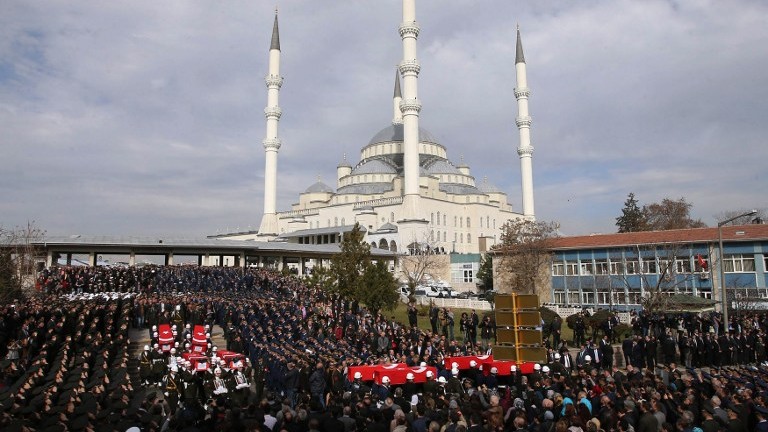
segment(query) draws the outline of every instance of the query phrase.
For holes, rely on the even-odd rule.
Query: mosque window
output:
[[[334,220],[334,227],[337,226],[338,226],[338,217],[335,217]]]
[[[439,243],[440,239],[440,231],[437,231],[437,236],[436,241],[438,241]]]
[[[434,213],[431,213],[430,219],[430,223],[433,224],[434,224]]]
[[[394,212],[391,212],[390,217],[390,222],[394,222],[395,218],[394,216]]]
[[[467,243],[471,243],[471,239],[470,234],[467,234]]]
[[[458,225],[458,217],[456,216],[454,216],[454,227],[457,227]]]
[[[435,230],[431,230],[430,235],[430,241],[434,241],[434,236],[435,238],[434,231]]]
[[[445,230],[443,233],[443,241],[446,241],[446,243],[448,239],[447,235],[447,233]]]
[[[496,229],[496,221],[494,218],[493,223],[493,229]]]
[[[454,242],[457,242],[458,240],[458,235],[455,231],[454,233]]]
[[[490,227],[489,222],[489,216],[486,216],[486,227]]]
[[[440,221],[441,217],[440,212],[437,212],[437,225],[440,225]]]
[[[342,218],[341,221],[341,225],[344,226],[345,224],[345,218]]]
[[[327,226],[330,227],[331,227],[331,222],[330,217],[327,221]]]
[[[447,215],[444,215],[443,218],[443,225],[447,225]]]
[[[466,220],[466,226],[467,228],[471,228],[470,217],[467,217]]]
[[[464,242],[464,238],[463,233],[461,235],[460,233],[459,240],[460,238],[459,243],[463,243]]]
[[[480,221],[480,228],[483,228],[483,220],[481,216]]]

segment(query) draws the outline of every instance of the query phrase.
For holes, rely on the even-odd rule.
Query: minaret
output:
[[[278,126],[281,115],[281,110],[279,106],[279,91],[283,83],[283,79],[280,75],[280,47],[277,11],[276,9],[269,55],[269,73],[265,78],[265,82],[268,89],[267,106],[264,111],[266,119],[266,135],[263,143],[265,150],[264,197],[264,211],[258,234],[260,236],[274,236],[278,234],[278,227],[276,209],[277,172],[277,156],[281,143],[278,134]]]
[[[417,85],[420,68],[417,58],[417,40],[420,30],[415,17],[415,0],[403,0],[403,21],[398,29],[403,43],[403,59],[399,66],[399,71],[403,78],[403,98],[399,105],[403,120],[404,174],[403,220],[413,220],[420,219],[419,208],[419,116],[422,105],[418,99],[418,90]]]
[[[393,100],[393,116],[392,125],[403,125],[403,118],[402,113],[400,108],[400,104],[402,101],[402,95],[400,81],[400,74],[398,69],[396,75],[394,91]]]
[[[516,119],[516,123],[519,130],[520,141],[517,151],[520,158],[521,172],[522,198],[522,211],[524,216],[534,218],[534,211],[533,176],[532,173],[532,156],[534,148],[531,144],[530,131],[530,127],[532,120],[529,115],[528,102],[530,91],[527,85],[526,66],[523,51],[519,27],[517,29],[516,64],[516,87],[514,91],[518,106],[518,115]]]

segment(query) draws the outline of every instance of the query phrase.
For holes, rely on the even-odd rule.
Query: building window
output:
[[[341,225],[344,226],[345,224],[345,218],[342,218],[341,221]]]
[[[458,217],[456,216],[454,216],[454,227],[457,227],[458,225]]]
[[[627,303],[628,304],[636,305],[641,303],[640,302],[641,296],[640,292],[637,292],[631,291],[628,296]]]
[[[432,224],[434,224],[434,213],[431,213],[430,222]]]
[[[594,271],[596,275],[607,275],[608,273],[608,262],[605,260],[596,260],[595,262]]]
[[[656,274],[658,271],[658,267],[656,262],[655,259],[651,258],[647,258],[642,261],[642,273],[645,274]]]
[[[625,268],[626,274],[635,274],[639,273],[639,265],[638,261],[634,260],[627,260],[625,263]]]
[[[471,224],[470,217],[467,217],[466,220],[466,226],[468,229],[471,228]]]
[[[464,243],[464,237],[463,232],[461,235],[460,233],[459,240],[460,238],[459,243]]]
[[[565,267],[563,263],[553,263],[552,266],[552,275],[555,276],[563,276],[565,273]]]
[[[582,261],[580,267],[580,274],[583,275],[589,276],[594,274],[593,262],[589,261]]]
[[[623,275],[624,273],[624,266],[622,262],[620,261],[611,261],[610,264],[610,274],[613,275]]]
[[[334,227],[338,226],[338,217],[335,217],[334,220]]]
[[[590,291],[588,291],[582,293],[582,303],[584,304],[588,304],[592,305],[596,304],[595,301],[595,293]]]
[[[764,256],[764,271],[767,272],[768,272],[768,254]]]
[[[553,294],[553,299],[555,304],[565,304],[566,297],[566,293],[562,291],[555,291]]]
[[[437,225],[440,225],[441,222],[440,221],[441,217],[440,219],[440,212],[437,212]]]
[[[471,239],[470,234],[467,234],[467,243],[469,244],[471,243]]]
[[[457,242],[458,240],[458,235],[455,231],[454,236],[454,242]]]
[[[578,266],[579,266],[577,262],[566,262],[565,267],[566,275],[572,276],[574,275],[578,275]]]
[[[394,223],[395,219],[394,212],[391,212],[390,217],[390,222]]]
[[[569,292],[567,298],[568,296],[568,304],[575,305],[581,304],[580,303],[579,293],[580,292],[577,291],[573,292]]]
[[[437,236],[436,241],[439,242],[440,242],[440,237],[441,239],[440,234],[441,234],[440,231],[437,231]]]
[[[480,217],[480,228],[483,228],[483,219],[484,218]]]
[[[754,272],[755,270],[754,255],[737,254],[735,255],[729,255],[725,256],[723,260],[723,264],[724,272]]]
[[[443,217],[443,225],[447,226],[447,215],[444,214]]]
[[[612,303],[610,297],[610,291],[598,291],[597,294],[597,304],[604,305],[608,305]]]
[[[675,259],[675,269],[678,274],[691,273],[691,266],[690,257],[679,257]]]

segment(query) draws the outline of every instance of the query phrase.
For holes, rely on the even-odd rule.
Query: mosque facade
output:
[[[376,133],[362,148],[356,162],[341,154],[334,185],[318,181],[299,194],[298,201],[288,210],[278,211],[276,206],[278,153],[282,144],[279,135],[279,122],[282,110],[279,104],[279,93],[284,81],[280,71],[280,44],[277,14],[275,18],[269,54],[269,70],[265,80],[267,89],[264,186],[264,211],[258,231],[218,236],[228,238],[318,244],[339,242],[342,233],[358,222],[365,229],[367,241],[374,247],[407,254],[418,249],[447,254],[482,254],[500,239],[502,227],[506,221],[519,218],[535,218],[534,207],[532,162],[533,148],[530,135],[531,119],[528,110],[529,90],[527,84],[526,67],[519,28],[517,32],[515,93],[519,114],[514,120],[519,132],[517,147],[521,169],[521,205],[518,210],[509,202],[507,194],[485,179],[480,180],[461,159],[458,163],[449,159],[448,150],[433,134],[419,125],[422,103],[418,96],[418,78],[421,68],[417,54],[417,43],[421,30],[416,19],[416,0],[403,0],[403,19],[398,29],[403,48],[403,56],[395,76],[391,123]]]

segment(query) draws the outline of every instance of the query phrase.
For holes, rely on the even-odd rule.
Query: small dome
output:
[[[332,193],[334,192],[333,188],[332,188],[321,181],[318,181],[306,189],[305,193]]]
[[[445,159],[439,159],[426,167],[426,172],[430,174],[461,174],[461,172],[449,161]]]
[[[494,185],[488,182],[487,177],[483,179],[483,180],[477,188],[482,192],[487,194],[488,193],[504,193],[504,192]]]
[[[370,140],[368,145],[387,142],[394,142],[398,141],[400,142],[404,141],[403,124],[397,124],[388,126],[380,131]],[[419,128],[419,142],[424,142],[439,143],[435,137],[429,132],[423,128]]]
[[[380,159],[372,159],[364,162],[359,165],[353,170],[352,174],[397,174],[396,168],[384,161]]]
[[[347,161],[346,154],[344,154],[342,159],[337,166],[337,168],[350,168],[352,167],[350,163]]]

